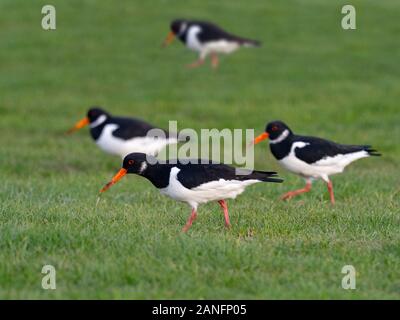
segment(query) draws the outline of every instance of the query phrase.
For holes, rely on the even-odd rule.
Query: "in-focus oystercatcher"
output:
[[[187,66],[192,68],[197,67],[203,64],[207,56],[211,54],[211,64],[214,69],[219,65],[218,53],[229,54],[235,51],[241,47],[256,47],[262,45],[259,41],[243,38],[229,33],[223,30],[219,27],[211,23],[202,21],[194,21],[182,19],[178,19],[171,22],[170,27],[171,30],[168,35],[163,44],[165,46],[172,42],[175,37],[177,37],[190,49],[199,53],[199,60]]]
[[[359,159],[371,156],[380,156],[380,154],[368,145],[348,145],[338,144],[334,142],[316,137],[312,137],[295,135],[287,125],[280,121],[275,121],[267,124],[265,132],[254,139],[254,145],[268,138],[270,139],[270,149],[273,155],[283,167],[292,172],[305,178],[307,184],[304,188],[286,193],[282,197],[283,200],[289,199],[293,197],[311,190],[312,180],[320,178],[326,182],[332,204],[335,202],[332,183],[328,176],[343,172],[344,168],[352,162]]]
[[[169,144],[174,144],[178,142],[177,137],[172,137],[164,130],[155,127],[139,119],[120,117],[114,117],[109,113],[98,107],[93,107],[87,112],[87,116],[76,123],[74,127],[67,132],[71,133],[87,125],[90,125],[90,132],[97,145],[103,150],[108,153],[118,155],[122,157],[133,152],[141,152],[152,155],[157,155],[163,148]],[[158,137],[148,134],[152,129],[158,129],[160,134]]]
[[[158,163],[154,157],[146,155],[142,153],[131,153],[124,158],[122,168],[100,192],[104,192],[128,173],[132,173],[137,174],[146,178],[163,194],[168,196],[176,200],[188,203],[192,209],[191,214],[187,222],[182,231],[186,232],[190,227],[197,216],[197,209],[199,204],[205,203],[211,201],[218,201],[224,212],[226,226],[230,228],[230,224],[227,205],[225,199],[229,198],[233,199],[244,191],[247,186],[259,182],[282,182],[283,180],[277,178],[275,172],[252,171],[246,171],[247,175],[238,174],[235,168],[224,164],[214,163],[210,161],[198,160],[195,161],[186,159],[183,161],[170,160],[163,163]]]

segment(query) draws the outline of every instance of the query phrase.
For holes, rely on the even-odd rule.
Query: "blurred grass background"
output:
[[[300,298],[345,299],[400,298],[399,193],[400,83],[399,2],[394,0],[374,0],[352,1],[357,11],[357,30],[347,32],[341,28],[341,8],[347,1],[300,0],[278,1],[193,1],[70,1],[52,0],[57,12],[57,31],[42,31],[41,25],[43,1],[0,0],[0,177],[0,298],[19,298],[212,298]],[[318,182],[311,193],[285,204],[277,200],[280,194],[303,185],[303,181],[280,169],[264,144],[256,149],[256,169],[277,169],[286,181],[281,185],[256,185],[235,201],[229,201],[233,229],[224,230],[222,214],[216,204],[201,206],[199,218],[187,236],[179,233],[189,213],[188,207],[161,196],[149,183],[138,177],[130,177],[106,193],[96,210],[95,205],[98,190],[120,166],[120,159],[101,153],[85,131],[67,138],[63,132],[85,114],[89,106],[98,104],[115,114],[136,116],[165,128],[170,120],[177,120],[180,128],[253,128],[260,133],[268,121],[278,119],[285,121],[298,133],[325,137],[344,143],[371,144],[383,153],[385,157],[362,160],[350,166],[345,174],[333,178],[337,200],[336,207],[330,207],[324,184]],[[262,48],[243,50],[222,59],[219,71],[213,72],[208,65],[196,70],[188,70],[183,67],[197,57],[177,42],[163,50],[159,46],[169,30],[169,21],[179,17],[211,20],[233,33],[262,40]],[[43,264],[53,264],[57,271],[57,291],[44,291],[41,286]],[[341,267],[353,264],[357,271],[357,290],[347,291],[341,288]]]

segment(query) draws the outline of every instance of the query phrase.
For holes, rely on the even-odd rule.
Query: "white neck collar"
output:
[[[100,116],[92,123],[90,125],[91,128],[94,128],[102,124],[107,120],[107,116],[103,114],[103,115]]]
[[[142,174],[147,168],[147,164],[146,162],[142,162],[139,170],[139,174]]]
[[[289,135],[290,133],[288,129],[285,129],[280,136],[277,136],[279,137],[273,140],[270,140],[270,144],[276,144],[281,142],[286,139]]]
[[[187,27],[187,23],[182,23],[182,24],[179,31],[178,36],[180,36],[186,31]]]

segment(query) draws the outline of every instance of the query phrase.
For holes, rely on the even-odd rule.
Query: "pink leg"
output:
[[[195,209],[192,209],[191,215],[190,215],[188,220],[185,226],[183,227],[182,232],[187,232],[192,225],[193,221],[197,218],[197,213]]]
[[[303,193],[309,192],[311,189],[311,182],[307,182],[305,187],[304,188],[293,191],[288,192],[281,197],[282,200],[290,200],[291,198]]]
[[[330,199],[332,204],[335,204],[334,192],[333,191],[333,185],[331,181],[330,180],[327,184],[328,190],[330,195]]]
[[[187,68],[194,69],[192,68],[196,68],[200,66],[204,63],[204,59],[200,59],[196,61],[188,65],[187,64]]]
[[[211,65],[213,69],[216,69],[218,67],[219,63],[219,59],[217,54],[216,53],[212,53],[211,56]]]
[[[225,200],[219,200],[218,202],[223,210],[225,219],[225,226],[228,228],[232,227],[231,226],[229,217],[228,208]]]

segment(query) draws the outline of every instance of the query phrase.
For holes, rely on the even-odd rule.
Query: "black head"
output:
[[[114,176],[111,181],[106,184],[99,192],[103,192],[107,190],[116,183],[123,177],[127,174],[130,173],[141,175],[143,175],[147,169],[151,162],[153,164],[157,162],[157,159],[151,156],[147,155],[143,153],[132,153],[125,156],[123,161],[122,168]]]
[[[182,34],[185,30],[188,22],[186,21],[188,20],[180,19],[175,19],[175,20],[171,22],[170,27],[171,31],[176,35],[178,35]]]
[[[266,139],[270,139],[271,143],[273,143],[277,138],[284,140],[289,136],[292,135],[292,131],[290,129],[286,124],[281,121],[275,121],[268,123],[265,129],[265,132],[256,137],[252,143],[257,144]]]
[[[266,126],[265,131],[267,133],[270,140],[274,140],[278,138],[287,130],[290,136],[292,133],[291,129],[283,122],[281,121],[271,121],[273,122],[269,122]]]
[[[186,20],[182,19],[176,19],[171,22],[170,27],[170,31],[167,36],[162,45],[164,47],[165,47],[171,43],[172,43],[176,36],[182,39],[182,37],[187,29],[188,22]]]
[[[96,107],[93,107],[87,112],[87,116],[77,122],[72,128],[67,131],[67,133],[71,133],[76,131],[90,124],[94,123],[98,120],[97,126],[98,125],[105,122],[106,119],[110,117],[110,114],[100,108]]]
[[[143,153],[131,153],[124,157],[122,168],[128,171],[126,172],[128,173],[132,173],[142,175],[146,170],[149,165],[155,163],[157,160],[153,157],[149,155],[147,155]]]
[[[107,119],[111,115],[102,109],[98,107],[93,107],[89,109],[87,113],[87,118],[89,119],[90,123],[92,123],[99,119],[100,116],[105,116]]]

